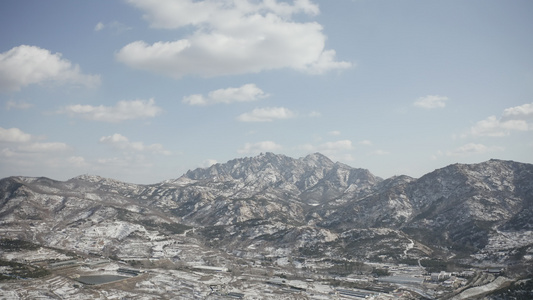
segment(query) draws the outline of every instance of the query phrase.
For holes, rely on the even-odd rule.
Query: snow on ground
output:
[[[467,299],[483,295],[494,290],[501,288],[507,284],[513,281],[512,280],[502,276],[500,276],[490,283],[485,285],[471,288],[464,291],[458,295],[452,298],[452,300],[458,300]]]
[[[406,246],[406,249],[404,251],[404,255],[407,256],[407,252],[412,249],[413,249],[415,244],[413,240],[409,238],[407,239],[411,242]]]
[[[10,252],[6,252],[1,255],[5,260],[22,262],[21,261],[31,262],[35,262],[54,259],[57,260],[68,260],[72,258],[72,257],[66,255],[50,249],[41,247],[37,250],[32,251],[26,250],[28,251]]]
[[[532,244],[533,242],[533,231],[526,231],[508,232],[498,231],[489,237],[489,241],[484,250],[501,250],[517,248]]]
[[[85,236],[96,239],[97,238],[114,239],[121,240],[130,234],[135,231],[143,231],[144,227],[140,225],[127,222],[117,221],[112,222],[104,222],[92,227],[85,229]]]

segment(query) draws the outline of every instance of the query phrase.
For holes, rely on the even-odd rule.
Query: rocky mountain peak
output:
[[[278,173],[289,166],[293,163],[293,159],[290,158],[283,155],[278,155],[268,152],[254,157],[247,157],[234,159],[224,163],[218,163],[207,168],[198,168],[194,170],[190,170],[183,176],[189,179],[196,180],[209,180],[222,181],[244,179],[254,173],[269,171],[275,171]]]
[[[335,163],[329,159],[329,158],[322,154],[317,152],[317,153],[310,154],[301,159],[304,162],[310,165],[323,166],[330,166],[330,167]]]
[[[357,169],[341,163],[335,163],[325,156],[319,153],[314,153],[302,158],[293,158],[268,152],[252,157],[237,158],[224,163],[220,163],[204,169],[200,168],[189,171],[181,177],[175,180],[170,180],[163,183],[178,186],[201,186],[208,187],[211,197],[215,198],[219,196],[238,198],[248,198],[260,195],[267,198],[278,199],[289,199],[315,205],[344,195],[348,198],[352,198],[357,195],[368,194],[381,179],[375,176],[365,169]]]
[[[222,164],[219,163],[207,168],[200,168],[188,171],[184,176],[189,179],[196,180],[216,180],[220,181],[231,180],[241,180],[253,175],[263,174],[267,173],[272,174],[277,174],[286,179],[290,178],[296,173],[306,172],[312,169],[319,169],[332,168],[334,164],[330,159],[323,155],[318,153],[308,155],[304,158],[296,159],[283,155],[266,152],[253,157],[247,157],[234,159]]]
[[[310,154],[305,157],[296,159],[281,155],[268,152],[254,157],[237,158],[222,164],[216,164],[208,168],[199,168],[188,172],[182,177],[180,181],[185,179],[199,181],[230,181],[235,180],[249,182],[258,182],[265,181],[273,183],[276,182],[286,182],[297,185],[300,190],[307,189],[322,180],[332,181],[338,184],[340,188],[345,188],[353,182],[350,181],[368,181],[373,184],[382,180],[371,174],[368,170],[353,168],[340,162],[335,163],[325,156],[319,153]]]

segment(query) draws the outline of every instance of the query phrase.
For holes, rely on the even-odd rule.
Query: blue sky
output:
[[[13,175],[42,176],[63,180],[82,174],[95,174],[135,183],[152,183],[178,177],[188,170],[239,157],[252,156],[268,151],[298,158],[317,151],[353,167],[366,168],[382,178],[403,174],[415,177],[452,163],[475,163],[494,158],[533,163],[533,1],[480,1],[302,0],[229,0],[19,1],[7,0],[0,3],[0,178]]]

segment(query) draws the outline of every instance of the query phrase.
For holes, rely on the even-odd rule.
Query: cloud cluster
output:
[[[145,11],[146,13],[143,17],[155,28],[174,29],[190,25],[194,25],[198,26],[207,23],[211,23],[222,22],[223,20],[236,22],[245,15],[254,15],[259,12],[269,12],[288,19],[292,14],[303,13],[310,15],[315,15],[319,14],[319,7],[308,0],[296,0],[292,5],[284,2],[279,2],[275,0],[256,1],[212,0],[201,1],[181,0],[128,0],[128,2]]]
[[[66,143],[43,141],[44,137],[36,136],[25,132],[18,128],[6,128],[0,127],[0,164],[8,174],[30,174],[38,176],[43,174],[33,174],[38,170],[46,169],[56,176],[62,176],[74,172],[72,175],[76,175],[83,171],[91,170],[112,173],[116,172],[116,167],[121,167],[121,173],[125,170],[143,172],[149,167],[153,166],[151,159],[152,155],[173,155],[160,144],[145,144],[141,142],[132,142],[126,137],[120,134],[100,137],[99,143],[107,145],[121,154],[117,157],[109,157],[86,160],[83,156],[75,155],[75,149]]]
[[[38,142],[39,138],[36,137],[24,132],[18,128],[11,128],[7,129],[0,127],[0,143],[3,147],[2,151],[4,155],[8,155],[13,156],[21,154],[34,153],[57,152],[66,151],[71,149],[71,147],[64,143],[56,142]]]
[[[318,74],[334,69],[350,68],[352,63],[335,60],[335,50],[324,50],[326,38],[322,31],[322,26],[315,22],[297,22],[291,19],[294,14],[318,15],[319,7],[308,0],[297,0],[291,4],[274,0],[253,1],[245,0],[206,0],[202,1],[186,0],[129,0],[128,2],[145,12],[144,17],[153,28],[174,29],[188,27],[196,29],[190,36],[174,41],[162,41],[149,44],[143,41],[135,41],[123,47],[116,55],[117,60],[133,68],[154,72],[177,78],[187,75],[197,75],[207,77],[238,74],[255,73],[266,70],[289,68],[309,73]]]
[[[116,133],[114,135],[101,137],[99,140],[100,143],[108,145],[116,149],[124,151],[139,152],[143,152],[155,154],[171,155],[170,151],[164,149],[164,148],[161,144],[157,144],[146,145],[141,142],[130,142],[128,138],[120,134]]]
[[[0,142],[17,143],[21,143],[30,141],[33,137],[29,134],[25,133],[21,130],[18,128],[13,128],[5,129],[1,127],[0,128]]]
[[[52,54],[49,50],[40,48],[35,46],[22,45],[13,48],[4,53],[0,53],[0,91],[17,91],[26,86],[33,84],[40,84],[50,82],[61,84],[72,84],[93,87],[100,84],[100,77],[97,75],[87,75],[82,73],[78,65],[73,65],[70,61],[63,59],[60,53]]]
[[[481,136],[496,137],[501,137],[509,135],[512,131],[526,131],[533,130],[533,103],[530,103],[508,108],[504,110],[501,117],[491,116],[483,120],[479,121],[473,126],[469,130],[467,134],[463,134],[462,137],[473,136],[477,137]]]
[[[448,97],[436,95],[426,95],[428,96],[418,98],[413,104],[414,106],[427,109],[444,108],[446,105],[446,101],[449,101]]]
[[[269,107],[267,108],[256,108],[250,112],[244,113],[238,116],[237,119],[242,122],[269,122],[273,121],[277,119],[288,119],[296,117],[296,113],[287,108],[283,107]]]
[[[507,119],[511,119],[515,118],[533,120],[533,103],[529,103],[519,106],[513,107],[505,109],[503,113],[503,117]]]
[[[42,137],[37,137],[25,132],[18,128],[4,128],[0,127],[0,165],[6,170],[11,170],[18,173],[27,168],[34,170],[35,167],[48,168],[65,167],[71,157],[65,157],[68,153],[72,151],[72,147],[64,143],[58,142],[42,142]],[[65,158],[67,161],[65,164]]]
[[[155,105],[155,100],[153,99],[146,100],[120,101],[114,106],[106,106],[102,105],[98,106],[84,105],[79,104],[67,106],[59,110],[58,113],[67,114],[73,117],[77,117],[78,116],[88,120],[97,121],[116,123],[128,120],[152,118],[163,112],[161,108]]]
[[[247,102],[256,101],[263,98],[268,97],[268,94],[263,91],[254,84],[246,84],[242,86],[237,88],[232,88],[220,89],[212,91],[208,93],[207,97],[200,94],[196,94],[187,96],[183,98],[182,102],[191,105],[204,106],[214,104],[223,103],[228,104],[238,102]]]
[[[470,138],[478,138],[483,137],[496,138],[500,138],[511,135],[514,132],[525,132],[533,130],[533,103],[527,103],[522,105],[511,107],[504,109],[500,117],[494,116],[490,116],[482,120],[477,122],[464,133],[459,136],[463,139]],[[432,156],[433,160],[443,156],[454,157],[464,157],[487,154],[498,152],[505,151],[505,147],[498,145],[488,145],[477,142],[470,142],[449,151],[438,151],[437,154]]]

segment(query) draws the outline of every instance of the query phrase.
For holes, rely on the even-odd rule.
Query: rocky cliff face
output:
[[[168,236],[185,233],[210,247],[216,247],[239,256],[256,255],[272,255],[273,249],[296,256],[313,257],[327,256],[350,257],[369,260],[418,258],[442,255],[447,257],[454,256],[476,260],[490,259],[504,262],[529,260],[533,250],[533,165],[507,161],[494,160],[472,165],[451,165],[430,173],[418,179],[402,176],[382,180],[368,171],[333,162],[321,154],[314,154],[298,159],[268,153],[253,157],[237,159],[203,169],[191,170],[179,178],[152,185],[135,185],[95,176],[80,176],[64,182],[43,178],[10,177],[0,180],[0,220],[8,237],[19,238],[52,246],[88,252],[101,252],[118,256],[137,251],[149,251],[118,246],[125,243],[142,244],[154,232]]]

